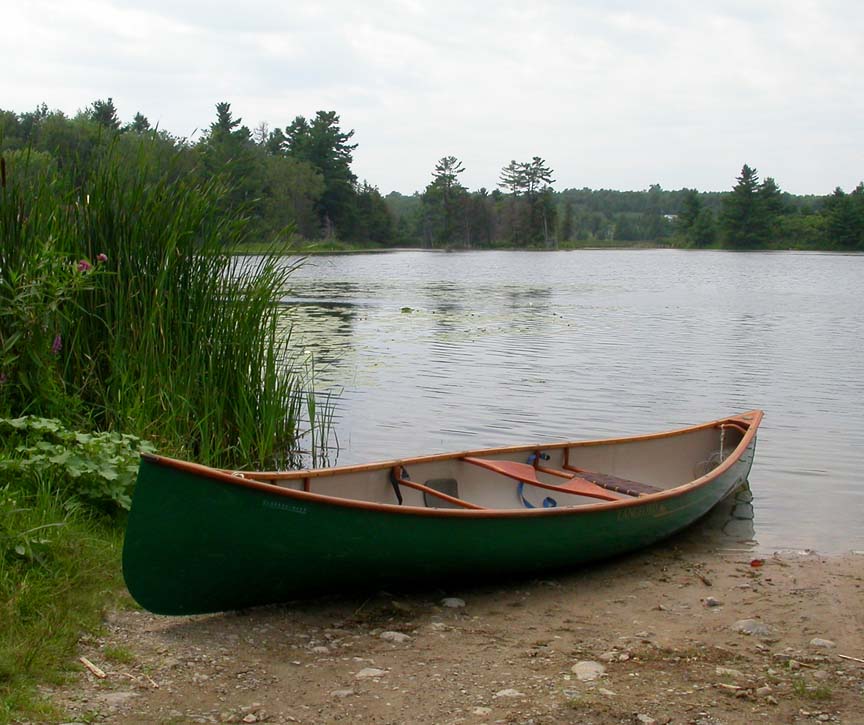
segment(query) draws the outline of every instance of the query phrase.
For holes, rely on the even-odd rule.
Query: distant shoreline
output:
[[[426,247],[406,246],[384,247],[363,247],[347,245],[333,248],[319,248],[314,244],[300,247],[289,244],[282,245],[255,244],[243,245],[232,248],[229,253],[240,256],[247,255],[260,255],[274,252],[279,255],[288,256],[311,256],[377,254],[407,252],[451,253],[474,252],[551,252],[574,251],[627,251],[672,250],[695,252],[711,251],[776,253],[787,252],[806,252],[830,254],[861,254],[861,251],[818,248],[777,247],[754,249],[740,249],[729,247],[712,247],[698,248],[646,242],[629,244],[599,243],[595,242],[582,244],[572,243],[554,248],[548,247],[515,247],[505,246],[479,247]]]

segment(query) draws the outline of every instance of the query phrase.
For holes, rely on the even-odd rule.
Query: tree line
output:
[[[757,170],[745,164],[730,192],[700,192],[694,189],[665,190],[657,183],[642,191],[593,190],[588,188],[553,191],[554,172],[540,156],[528,162],[512,161],[502,168],[497,188],[470,192],[457,181],[465,166],[456,157],[443,157],[432,171],[432,180],[423,192],[408,196],[393,192],[385,198],[397,219],[397,237],[404,243],[419,243],[425,246],[558,246],[586,242],[627,244],[641,242],[687,247],[717,247],[747,249],[787,248],[864,250],[864,181],[849,193],[838,187],[830,196],[801,196],[783,192],[771,176],[760,181]]]
[[[251,220],[250,236],[263,240],[278,238],[287,230],[308,240],[332,239],[388,245],[394,242],[393,217],[377,188],[358,180],[351,168],[355,146],[351,141],[354,131],[341,129],[339,116],[333,111],[318,111],[312,119],[298,116],[285,126],[271,129],[265,122],[252,130],[233,114],[229,102],[216,103],[214,119],[195,142],[157,128],[139,111],[129,123],[122,124],[112,99],[98,100],[71,118],[43,104],[31,112],[20,113],[0,109],[0,149],[13,165],[19,161],[33,172],[73,169],[73,174],[83,180],[106,153],[134,158],[144,144],[179,174],[207,180],[220,177],[231,189],[225,202],[226,215],[239,213]]]
[[[75,167],[83,176],[107,147],[133,155],[137,144],[150,143],[182,173],[222,179],[232,188],[225,203],[232,213],[240,210],[251,219],[251,234],[263,242],[281,236],[286,229],[305,240],[338,240],[356,245],[488,248],[507,246],[554,247],[585,243],[646,243],[695,247],[864,249],[864,182],[848,193],[839,187],[829,196],[801,196],[784,192],[771,176],[760,181],[757,171],[745,164],[729,192],[701,192],[694,189],[664,190],[658,183],[638,192],[588,188],[555,190],[554,169],[540,156],[504,164],[492,189],[469,190],[460,179],[466,168],[456,156],[443,156],[434,166],[425,189],[408,195],[393,191],[384,198],[375,186],[359,179],[352,169],[355,130],[344,130],[335,111],[320,111],[310,118],[298,116],[285,125],[272,128],[265,122],[250,130],[225,102],[216,103],[215,118],[196,142],[156,129],[140,111],[124,125],[111,98],[96,101],[72,118],[42,105],[32,112],[0,111],[0,151],[24,156],[31,168]]]

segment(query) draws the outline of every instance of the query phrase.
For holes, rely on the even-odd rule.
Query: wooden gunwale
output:
[[[634,507],[681,497],[712,482],[735,465],[752,442],[763,417],[761,409],[704,423],[663,432],[585,441],[557,442],[539,446],[535,444],[483,449],[453,453],[445,453],[323,469],[307,469],[285,472],[246,472],[221,470],[194,463],[151,454],[141,454],[144,460],[191,474],[281,497],[347,508],[371,510],[415,516],[484,518],[517,518],[537,516],[580,516],[604,510]],[[354,500],[278,486],[266,481],[305,479],[372,471],[424,463],[463,458],[467,456],[486,456],[542,450],[550,450],[607,445],[662,439],[713,428],[730,423],[739,423],[747,426],[747,431],[731,454],[707,474],[671,489],[634,498],[599,502],[570,507],[523,509],[445,509]]]

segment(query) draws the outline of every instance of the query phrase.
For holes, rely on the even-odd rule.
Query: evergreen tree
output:
[[[691,230],[700,214],[702,210],[703,205],[698,192],[695,190],[688,190],[682,201],[681,208],[677,216],[676,223],[676,230],[682,238],[689,242],[692,242]]]
[[[259,233],[266,226],[262,220],[262,200],[264,196],[266,169],[251,138],[251,133],[239,117],[235,119],[229,102],[218,102],[216,106],[216,118],[198,144],[198,149],[202,156],[205,170],[209,175],[223,177],[231,189],[225,200],[230,208],[244,208],[259,225]]]
[[[712,211],[707,208],[702,208],[690,228],[688,236],[691,244],[700,247],[705,247],[714,244],[717,235],[715,219]]]
[[[504,189],[511,194],[514,199],[524,190],[525,182],[522,164],[518,164],[515,160],[511,160],[510,164],[502,169],[498,186]]]
[[[340,117],[334,112],[319,111],[311,122],[299,115],[286,129],[284,135],[287,152],[291,157],[310,163],[321,173],[325,184],[325,190],[319,202],[319,214],[323,229],[330,231],[334,228],[346,239],[353,238],[356,177],[350,167],[353,152],[357,145],[349,143],[355,131],[343,132],[340,127]]]
[[[459,241],[470,244],[470,228],[467,221],[467,191],[457,177],[464,172],[464,165],[454,156],[444,156],[437,162],[432,175],[432,180],[423,193],[424,223],[427,240],[433,244],[440,243],[449,244]]]
[[[522,175],[525,193],[529,206],[529,238],[533,241],[543,240],[547,246],[551,242],[549,233],[550,221],[554,224],[554,206],[551,202],[551,184],[554,183],[553,172],[542,158],[535,156],[531,161],[522,164]]]
[[[137,112],[132,122],[126,125],[123,130],[139,134],[147,132],[151,129],[151,125],[148,119],[144,115],[139,112]]]
[[[119,131],[120,127],[120,122],[116,107],[114,105],[113,100],[110,96],[107,100],[97,100],[92,103],[88,114],[91,119],[104,128],[113,131]]]
[[[574,230],[573,221],[573,201],[567,200],[564,206],[564,213],[559,233],[560,241],[568,242],[573,240],[573,234]]]
[[[759,190],[759,178],[756,170],[745,164],[731,193],[724,197],[722,204],[721,225],[726,241],[733,247],[744,248],[756,248],[767,242],[768,232],[767,217]]]
[[[382,245],[392,244],[395,236],[395,227],[393,219],[385,202],[378,189],[365,181],[357,188],[357,204],[355,238],[359,241],[370,241]]]
[[[858,248],[862,237],[862,229],[853,196],[846,193],[838,186],[826,202],[826,211],[827,231],[829,240],[832,244],[844,249],[853,249]]]

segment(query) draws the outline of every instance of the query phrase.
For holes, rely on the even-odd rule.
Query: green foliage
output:
[[[287,320],[278,301],[285,293],[293,266],[271,253],[241,259],[226,253],[263,227],[254,200],[236,199],[224,166],[210,177],[204,152],[147,127],[146,119],[137,118],[133,129],[117,128],[110,108],[96,105],[72,120],[44,108],[14,118],[0,113],[0,443],[0,722],[23,710],[34,720],[46,719],[29,694],[34,684],[56,674],[82,633],[98,625],[100,609],[119,585],[119,528],[113,515],[128,507],[139,452],[153,450],[142,438],[158,439],[161,449],[230,468],[293,463],[303,435],[311,432],[313,461],[316,446],[325,446],[329,406],[315,405],[304,370],[294,365]],[[240,139],[250,159],[265,154],[248,139]]]
[[[353,130],[343,132],[340,126],[340,117],[333,111],[319,111],[311,121],[299,115],[285,129],[282,147],[284,153],[293,158],[310,164],[323,176],[324,190],[318,202],[319,218],[326,237],[334,233],[349,239],[354,238],[355,212],[355,186],[357,179],[350,167],[357,144],[349,143],[354,134]]]
[[[120,529],[65,498],[52,474],[23,473],[22,478],[0,485],[0,721],[55,721],[57,714],[34,696],[35,686],[62,676],[70,655],[83,633],[96,631],[101,622],[103,608],[121,585],[119,566]]]
[[[18,507],[18,502],[13,498],[8,486],[0,490],[0,556],[7,562],[25,562],[29,564],[44,564],[50,554],[51,539],[48,530],[62,525],[62,522],[44,524],[24,529],[15,526],[15,517],[26,510]]]
[[[2,262],[2,348],[6,381],[0,388],[0,411],[15,417],[28,411],[55,414],[77,409],[87,425],[158,439],[176,452],[219,465],[270,465],[284,460],[295,446],[304,412],[303,372],[292,365],[289,334],[277,301],[285,292],[292,267],[267,254],[238,263],[224,248],[239,245],[249,237],[249,220],[225,214],[226,187],[218,178],[205,183],[182,173],[184,157],[166,158],[161,138],[143,135],[133,139],[138,154],[125,143],[104,154],[77,184],[78,170],[35,189],[5,188],[0,199],[0,258]],[[81,271],[81,259],[91,268]]]
[[[548,246],[552,240],[549,232],[554,229],[557,208],[551,186],[554,182],[552,170],[541,157],[534,156],[530,162],[517,162],[513,160],[506,166],[502,170],[498,186],[510,193],[510,201],[506,208],[506,218],[505,225],[509,230],[509,241],[514,244],[535,244],[541,241]]]
[[[40,209],[52,204],[48,199],[66,199],[65,193],[49,180],[47,172],[33,175],[22,173],[20,182],[15,172],[26,170],[26,163],[6,166],[5,159],[0,158],[0,166],[4,166],[6,183],[0,191],[0,333],[0,413],[29,410],[45,414],[68,410],[75,402],[67,392],[60,355],[66,340],[66,331],[75,318],[84,312],[79,307],[81,296],[95,285],[103,267],[96,258],[75,257],[61,251],[65,217],[57,208],[47,217],[40,216]]]
[[[713,211],[705,205],[701,196],[696,190],[688,190],[683,198],[679,212],[675,221],[675,231],[677,236],[685,245],[695,247],[706,247],[712,245],[716,238],[716,226]]]
[[[761,184],[756,170],[745,164],[731,193],[723,198],[720,219],[720,226],[725,242],[735,248],[753,249],[769,246],[776,240],[782,217],[788,210],[782,193],[773,178],[767,177]]]
[[[89,111],[89,117],[100,126],[110,131],[118,131],[120,128],[120,122],[117,111],[112,98],[105,100],[97,100],[93,102]]]
[[[836,188],[832,196],[828,197],[825,203],[825,220],[826,232],[833,245],[841,249],[849,250],[864,249],[864,182],[850,194],[846,194],[840,187]]]
[[[156,451],[151,444],[132,435],[110,432],[88,433],[68,429],[59,420],[25,416],[16,419],[0,418],[0,432],[11,450],[0,462],[0,472],[10,481],[13,477],[32,478],[51,476],[58,484],[58,490],[71,499],[79,500],[108,511],[118,508],[129,510],[140,453]]]
[[[466,243],[467,231],[468,198],[467,189],[459,182],[458,175],[464,172],[464,165],[454,156],[444,156],[437,162],[432,175],[432,180],[421,197],[423,208],[423,233],[425,243],[430,246],[447,245],[461,242]]]

